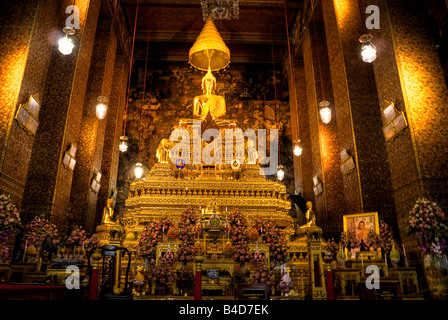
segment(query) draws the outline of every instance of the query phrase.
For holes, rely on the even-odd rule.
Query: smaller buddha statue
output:
[[[256,164],[257,158],[258,158],[258,154],[256,149],[254,141],[252,139],[248,139],[247,144],[247,149],[246,162],[249,164]]]
[[[103,215],[101,224],[116,224],[114,223],[116,222],[112,221],[114,213],[114,211],[112,207],[113,203],[113,199],[108,199],[107,201],[107,205],[103,210]]]
[[[315,213],[312,209],[312,202],[308,201],[309,202],[306,202],[307,209],[308,209],[305,214],[306,222],[306,224],[301,226],[300,225],[300,229],[306,229],[312,226],[316,226],[316,218]]]
[[[159,163],[168,163],[170,158],[170,151],[169,144],[169,140],[165,138],[163,138],[160,143],[158,147],[156,152],[156,156],[158,160]]]

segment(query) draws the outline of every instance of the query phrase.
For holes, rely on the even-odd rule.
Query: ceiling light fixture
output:
[[[60,52],[64,55],[68,55],[72,53],[74,46],[72,39],[68,37],[71,36],[75,34],[75,30],[72,28],[68,27],[64,27],[63,31],[65,34],[65,36],[61,38],[58,42],[58,48]]]
[[[205,22],[209,17],[213,20],[220,20],[227,19],[225,20],[235,19],[239,19],[239,7],[238,0],[201,0],[201,6],[203,13],[203,18]]]

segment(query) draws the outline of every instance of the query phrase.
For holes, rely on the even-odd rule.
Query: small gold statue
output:
[[[156,152],[156,156],[158,160],[159,163],[168,163],[170,158],[169,140],[165,138],[163,138],[160,143],[158,147]]]
[[[113,199],[108,199],[107,201],[107,205],[103,210],[102,224],[115,224],[114,220],[113,222],[112,220],[114,213],[114,211],[112,207],[113,203]]]
[[[193,107],[193,112],[194,118],[202,120],[206,119],[206,117],[209,112],[213,120],[214,120],[223,116],[226,114],[226,106],[224,97],[218,95],[214,95],[213,92],[216,86],[216,78],[213,76],[209,67],[207,74],[203,77],[202,82],[202,87],[204,94],[194,98]]]
[[[312,209],[312,202],[309,201],[305,203],[308,209],[306,213],[305,212],[306,224],[299,227],[302,229],[307,228],[308,228],[311,226],[316,226],[316,218],[315,213]]]

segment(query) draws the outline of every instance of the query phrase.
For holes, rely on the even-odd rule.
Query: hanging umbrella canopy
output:
[[[207,71],[210,65],[211,71],[217,71],[227,67],[230,62],[230,51],[222,39],[218,31],[211,18],[209,18],[206,22],[204,27],[193,46],[192,47],[189,52],[189,63],[194,67],[200,70]]]

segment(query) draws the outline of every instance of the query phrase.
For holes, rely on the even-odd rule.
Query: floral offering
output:
[[[425,199],[418,199],[416,202],[412,210],[409,212],[407,233],[410,235],[416,235],[419,247],[422,254],[432,253],[438,256],[446,255],[448,252],[447,240],[448,236],[448,220],[443,211],[436,203]]]

